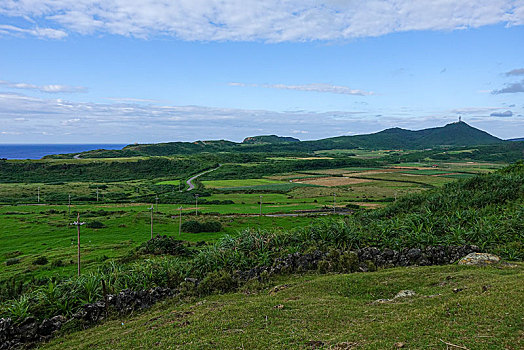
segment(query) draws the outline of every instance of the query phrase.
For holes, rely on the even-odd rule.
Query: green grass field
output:
[[[154,184],[158,185],[171,185],[178,186],[180,184],[180,180],[167,180],[165,181],[161,181]]]
[[[282,181],[268,179],[262,178],[257,179],[250,179],[228,180],[212,180],[202,181],[202,184],[207,188],[226,188],[245,187],[249,187],[263,185],[278,184],[282,184]]]
[[[37,204],[38,189],[40,188],[40,205],[5,205],[0,207],[0,218],[2,229],[0,237],[0,280],[13,276],[31,277],[75,274],[76,232],[69,224],[75,220],[74,213],[80,211],[84,222],[98,221],[105,226],[98,229],[82,227],[83,264],[87,270],[98,267],[104,260],[121,257],[150,237],[149,203],[143,203],[144,198],[153,199],[159,194],[159,188],[174,194],[179,181],[164,179],[154,180],[133,180],[110,183],[94,182],[75,182],[50,184],[40,183],[25,184],[21,183],[0,184],[0,197],[1,201]],[[348,186],[327,187],[290,183],[289,179],[306,178],[313,179],[324,175],[360,174],[385,168],[368,168],[362,167],[305,171],[276,175],[270,178],[203,181],[206,189],[211,192],[211,196],[204,196],[198,206],[200,220],[213,218],[222,222],[223,230],[217,233],[183,234],[178,238],[191,242],[203,241],[214,242],[225,234],[235,234],[246,227],[279,228],[287,229],[307,224],[316,219],[308,217],[242,217],[242,215],[257,215],[260,211],[259,202],[262,194],[262,214],[267,215],[279,213],[292,214],[298,211],[307,211],[324,209],[331,210],[335,193],[336,208],[343,208],[349,203],[372,207],[385,205],[387,201],[427,189],[423,184],[438,186],[471,174],[463,173],[454,175],[432,176],[455,171],[490,171],[499,165],[488,163],[440,163],[438,169],[404,169],[389,173],[372,174],[364,177],[376,179]],[[178,209],[180,204],[163,204],[164,197],[160,196],[158,211],[154,218],[154,233],[178,236]],[[195,204],[183,204],[183,220],[194,219]],[[50,262],[43,266],[33,265],[33,261],[40,256],[45,256]],[[72,199],[72,214],[68,215],[67,201],[70,194]],[[229,204],[209,204],[205,201],[233,201]],[[7,259],[14,259],[19,262],[6,267]],[[51,160],[47,162],[74,162],[75,160]],[[420,162],[401,166],[421,167]],[[99,191],[99,203],[95,202],[97,187]],[[113,203],[121,198],[129,203]],[[119,161],[130,161],[133,159],[119,159]],[[91,162],[95,160],[79,160],[83,162]]]
[[[462,267],[454,265],[431,267],[399,268],[368,273],[357,273],[346,275],[299,275],[277,278],[266,285],[254,284],[237,293],[209,296],[204,299],[168,300],[142,313],[117,318],[81,332],[65,335],[40,346],[41,349],[129,349],[134,348],[195,349],[392,349],[400,347],[410,349],[522,349],[522,330],[524,326],[521,310],[524,287],[522,283],[524,267],[520,263],[517,268],[488,268]],[[390,302],[374,303],[378,299],[392,299],[399,291],[409,289],[416,293],[415,297],[400,298]]]
[[[10,277],[33,277],[57,275],[67,276],[76,272],[76,228],[68,224],[76,220],[76,212],[81,212],[81,221],[88,223],[95,221],[101,222],[105,227],[97,229],[81,226],[82,262],[86,270],[94,269],[107,259],[122,257],[132,249],[150,238],[150,213],[147,209],[149,204],[128,205],[114,204],[86,205],[73,206],[71,216],[66,206],[33,205],[29,206],[0,206],[0,220],[2,224],[2,233],[0,237],[0,280]],[[241,230],[250,227],[285,229],[309,224],[315,218],[301,217],[232,217],[195,216],[195,208],[188,206],[183,209],[182,223],[188,220],[219,220],[223,227],[222,232],[212,233],[188,233],[182,232],[179,236],[178,206],[160,204],[154,216],[154,234],[165,234],[189,242],[203,241],[212,243],[227,233],[234,235]],[[239,206],[210,206],[199,207],[199,213],[211,212],[234,213]],[[240,211],[244,213],[259,214],[259,205],[252,204]],[[44,266],[34,265],[33,261],[40,256],[45,256],[50,262]],[[19,259],[19,263],[7,266],[6,261],[11,258]],[[52,262],[61,261],[64,266],[52,267]],[[270,206],[264,206],[264,212],[271,212]],[[297,209],[290,205],[286,211]]]

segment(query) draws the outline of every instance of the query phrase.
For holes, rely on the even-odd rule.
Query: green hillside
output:
[[[356,148],[354,147],[381,149],[421,149],[442,146],[465,146],[490,144],[503,142],[504,141],[478,129],[472,127],[464,122],[449,123],[443,127],[432,128],[414,131],[398,128],[392,128],[373,134],[350,136],[344,136],[315,141],[310,141],[313,143],[318,143],[327,149],[332,148]]]
[[[261,136],[247,137],[241,142],[244,144],[277,144],[293,142],[300,142],[300,140],[292,137],[283,137],[275,135],[263,135]]]
[[[445,146],[471,146],[504,143],[504,141],[463,122],[456,122],[445,126],[414,131],[397,128],[387,129],[377,133],[351,136],[342,136],[311,141],[302,141],[289,137],[281,137],[274,135],[248,137],[241,144],[225,140],[213,141],[175,142],[152,144],[139,144],[129,145],[120,150],[99,150],[80,153],[81,158],[98,158],[144,156],[160,156],[190,154],[206,152],[240,152],[244,153],[261,152],[304,152],[308,153],[321,150],[365,148],[370,149],[424,149]],[[74,155],[58,155],[49,158],[72,157]]]
[[[267,284],[254,285],[239,292],[184,300],[170,300],[142,313],[110,320],[96,327],[66,335],[42,345],[42,349],[261,349],[406,349],[475,349],[479,350],[506,349],[520,349],[522,344],[522,323],[521,302],[524,291],[522,282],[524,267],[520,263],[517,268],[470,268],[453,265],[432,267],[402,268],[355,274],[289,276]],[[375,299],[392,299],[400,290],[414,290],[415,297],[400,298],[391,302],[375,303]]]

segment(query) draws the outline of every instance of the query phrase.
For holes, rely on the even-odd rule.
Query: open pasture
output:
[[[34,205],[4,206],[0,207],[0,221],[2,225],[2,234],[0,238],[0,280],[16,276],[37,277],[56,275],[71,275],[76,272],[77,228],[69,224],[76,220],[76,213],[80,212],[82,222],[86,223],[81,229],[82,264],[84,271],[92,270],[108,259],[121,258],[133,249],[150,238],[150,213],[148,204],[106,204],[102,205],[74,205],[69,216],[67,206],[49,205]],[[195,216],[195,208],[191,206],[183,206],[182,222],[189,220],[219,220],[223,226],[221,232],[205,233],[179,233],[179,213],[178,206],[161,204],[154,213],[154,234],[168,235],[189,242],[204,241],[208,243],[214,242],[226,234],[236,235],[241,229],[257,227],[268,229],[288,229],[309,224],[314,219],[309,217],[218,217],[201,214],[210,211],[234,211],[233,207],[199,206],[199,215]],[[258,204],[251,204],[241,211],[257,214],[259,209]],[[44,256],[48,262],[43,265],[34,264],[35,259]],[[100,228],[90,228],[93,222],[99,223]],[[270,205],[264,207],[264,211],[271,211]],[[6,263],[10,259],[17,262],[12,264]],[[288,204],[289,210],[294,205]]]
[[[158,186],[154,186],[153,182],[149,180],[128,180],[130,181],[110,182],[68,182],[46,183],[6,183],[0,184],[0,203],[17,203],[32,204],[41,203],[64,204],[68,203],[70,195],[72,203],[85,202],[96,202],[97,198],[97,190],[99,202],[112,201],[117,201],[125,199],[128,201],[135,201],[147,196],[153,196],[160,193]]]
[[[256,179],[249,179],[227,180],[210,180],[202,181],[202,184],[207,188],[219,188],[217,189],[226,188],[245,187],[249,187],[262,185],[279,184],[284,183],[281,181],[262,178]]]
[[[331,155],[336,156],[345,155],[357,158],[368,159],[374,159],[383,157],[388,155],[395,154],[404,154],[409,153],[409,151],[397,150],[378,150],[362,149],[356,148],[354,149],[346,149],[326,150],[316,151],[315,154],[320,155]]]
[[[177,186],[182,183],[179,181],[181,180],[164,180],[166,181],[161,181],[154,184],[157,185],[170,185]]]
[[[307,184],[319,186],[326,186],[328,187],[354,185],[357,184],[372,181],[370,180],[362,179],[347,177],[317,177],[319,178],[307,179],[301,179],[293,180],[294,183]]]

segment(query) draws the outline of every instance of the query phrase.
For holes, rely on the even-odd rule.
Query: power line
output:
[[[75,225],[77,228],[77,258],[78,272],[78,276],[80,276],[81,272],[81,259],[80,240],[80,226],[84,225],[86,223],[84,222],[80,222],[80,215],[81,214],[77,213],[77,221],[69,224],[71,225]]]

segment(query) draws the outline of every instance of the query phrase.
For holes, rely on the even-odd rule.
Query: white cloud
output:
[[[513,116],[513,112],[509,110],[507,110],[503,112],[494,112],[489,115],[492,117],[511,117]]]
[[[48,85],[37,85],[26,83],[11,82],[7,81],[0,80],[0,85],[10,88],[30,90],[34,90],[46,93],[78,93],[87,92],[87,88],[79,86],[76,87],[72,86],[52,84]]]
[[[524,75],[524,68],[517,68],[519,69],[514,69],[505,73],[506,76],[517,76]]]
[[[521,82],[517,82],[506,84],[504,88],[498,90],[494,90],[493,89],[492,94],[500,94],[513,93],[517,93],[524,92],[524,78]]]
[[[274,84],[249,84],[243,83],[233,82],[228,84],[231,86],[248,87],[259,87],[275,89],[280,89],[302,91],[329,93],[351,95],[356,95],[361,96],[372,95],[375,93],[356,89],[352,89],[346,86],[333,85],[329,84],[317,83],[298,85]]]
[[[83,34],[104,33],[136,37],[169,36],[185,40],[224,41],[265,41],[270,42],[328,40],[343,40],[361,37],[378,36],[390,33],[417,30],[455,30],[504,23],[509,26],[524,24],[524,0],[465,0],[461,1],[439,0],[369,0],[365,1],[347,0],[184,0],[107,0],[103,1],[89,0],[5,0],[0,3],[0,14],[6,16],[37,19],[60,29],[41,29],[3,28],[4,32],[16,32],[45,37],[63,38],[68,31]]]
[[[487,114],[504,108],[502,107],[466,107],[462,108],[454,109],[450,111],[451,113],[460,114]]]
[[[227,139],[240,142],[244,137],[253,135],[254,129],[257,134],[299,135],[308,139],[316,139],[351,133],[357,134],[373,132],[396,126],[411,129],[419,129],[443,125],[455,121],[455,117],[450,117],[450,111],[432,111],[415,110],[408,112],[398,109],[390,108],[386,111],[375,108],[365,112],[361,110],[333,111],[320,112],[310,111],[296,111],[284,112],[196,106],[176,106],[133,103],[98,103],[76,102],[60,99],[46,99],[27,96],[20,94],[0,92],[0,123],[4,131],[18,134],[1,134],[0,142],[74,142],[109,142],[124,143],[143,142],[188,141],[212,139]],[[517,136],[524,133],[524,125],[516,110],[512,117],[498,118],[490,117],[490,113],[507,110],[496,107],[472,108],[460,108],[454,111],[468,112],[464,121],[482,125],[486,131],[497,130],[496,136],[508,138]],[[383,114],[380,118],[376,117],[377,113]]]
[[[68,34],[64,31],[50,28],[39,28],[39,27],[27,29],[22,28],[10,25],[4,25],[0,24],[0,34],[19,35],[27,34],[41,38],[54,39],[61,39],[67,37]]]

